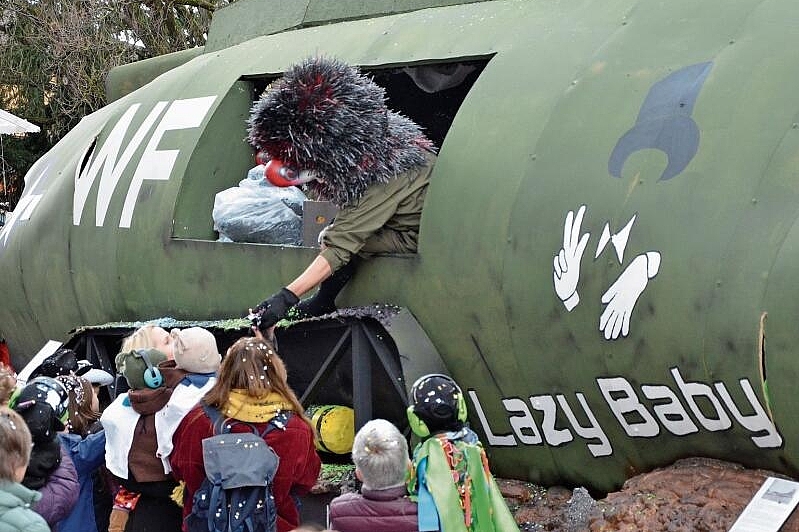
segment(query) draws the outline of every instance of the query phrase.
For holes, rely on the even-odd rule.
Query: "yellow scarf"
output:
[[[223,415],[240,421],[258,423],[264,423],[268,422],[278,413],[282,411],[293,411],[293,407],[280,393],[272,392],[263,396],[254,397],[247,394],[246,390],[231,390],[227,403],[224,404],[221,410]]]

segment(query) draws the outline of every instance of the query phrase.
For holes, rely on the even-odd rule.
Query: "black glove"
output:
[[[284,287],[280,291],[258,305],[253,311],[251,318],[253,323],[261,332],[265,334],[269,328],[279,321],[284,318],[289,309],[296,305],[301,300],[292,292]]]

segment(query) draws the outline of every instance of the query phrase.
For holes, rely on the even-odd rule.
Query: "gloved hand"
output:
[[[284,318],[289,309],[296,305],[301,300],[292,292],[284,287],[280,291],[264,301],[254,308],[250,317],[254,326],[256,326],[261,332],[265,334],[269,328],[279,321]]]

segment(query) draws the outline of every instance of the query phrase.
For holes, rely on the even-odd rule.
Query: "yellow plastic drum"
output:
[[[318,436],[316,448],[320,451],[338,454],[346,454],[351,452],[354,438],[354,410],[350,407],[338,405],[311,405],[306,413],[316,428]]]

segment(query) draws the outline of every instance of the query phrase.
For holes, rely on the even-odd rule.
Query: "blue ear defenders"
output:
[[[457,398],[457,420],[463,422],[467,421],[468,415],[467,406],[465,398],[460,388],[452,378],[443,374],[429,374],[419,377],[413,384],[410,391],[411,401],[411,405],[407,407],[406,412],[410,427],[413,433],[422,438],[426,438],[431,434],[429,429],[425,422],[419,417],[415,410],[415,406],[423,401],[423,398],[418,396],[420,387],[427,381],[432,378],[439,378],[448,382],[456,390]]]
[[[146,350],[140,349],[135,351],[136,356],[140,357],[145,362],[146,368],[143,374],[145,384],[150,388],[154,389],[160,387],[164,381],[163,377],[159,369],[153,365]]]

